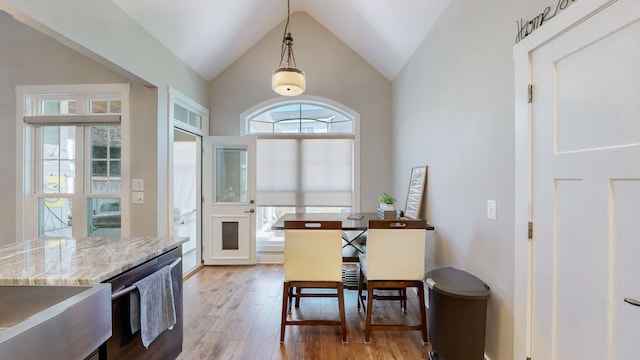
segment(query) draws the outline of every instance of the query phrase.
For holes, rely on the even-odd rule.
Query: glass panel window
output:
[[[202,126],[202,115],[188,109],[174,102],[174,119],[194,127],[200,129]]]
[[[119,100],[111,100],[113,101],[109,101],[109,113],[121,113],[121,101]]]
[[[90,162],[91,170],[91,193],[120,193],[121,159],[121,131],[120,126],[90,126],[91,156]]]
[[[42,192],[47,193],[65,193],[69,194],[74,193],[75,163],[75,127],[65,126],[46,126],[42,128],[41,156]]]
[[[351,212],[355,196],[354,181],[356,172],[355,145],[355,117],[326,104],[306,102],[284,102],[276,104],[250,116],[246,120],[247,133],[257,135],[257,211],[256,223],[257,239],[267,246],[283,241],[282,232],[271,230],[271,225],[285,213],[300,212],[332,213],[341,212]],[[276,134],[273,136],[260,136],[260,134]]]
[[[246,148],[226,148],[223,147],[215,149],[215,186],[214,193],[216,202],[243,203],[248,203],[248,165],[248,152]]]
[[[121,228],[121,203],[119,198],[89,198],[87,207],[88,211],[89,223],[89,227],[87,232],[89,236],[120,236]]]
[[[44,115],[74,114],[78,113],[77,112],[77,100],[43,100],[41,104],[41,113]]]
[[[121,100],[108,100],[89,100],[90,108],[90,113],[95,114],[105,114],[109,113],[113,114],[117,113],[121,113]]]
[[[355,131],[353,125],[354,119],[350,116],[335,109],[320,104],[302,103],[290,103],[285,105],[280,104],[272,108],[270,108],[248,119],[247,129],[249,134],[272,133],[332,133],[351,134]]]
[[[286,207],[264,206],[258,206],[256,209],[256,239],[259,241],[283,241],[283,231],[277,230],[272,230],[271,227],[281,216],[287,213],[296,213],[296,207]]]
[[[201,126],[202,117],[199,115],[190,111],[189,114],[189,124],[195,127],[200,128]]]
[[[189,111],[185,108],[177,104],[174,104],[174,117],[175,119],[188,124],[189,122]]]
[[[109,109],[109,105],[108,101],[104,100],[98,101],[93,100],[95,101],[91,101],[91,113],[108,113]]]
[[[24,147],[34,149],[33,160],[28,164],[34,168],[25,169],[25,175],[34,177],[33,195],[25,196],[26,217],[24,234],[25,238],[57,236],[88,236],[119,235],[121,227],[120,219],[122,174],[124,170],[122,147],[122,129],[128,129],[115,122],[104,126],[89,117],[79,116],[51,117],[47,115],[121,114],[126,103],[120,100],[128,97],[128,85],[122,84],[94,89],[93,85],[51,86],[51,92],[44,92],[40,86],[36,93],[24,92],[24,114],[41,118],[25,122]],[[117,117],[108,117],[109,122]],[[125,121],[126,115],[119,120]]]
[[[302,211],[308,213],[343,213],[347,214],[351,212],[351,207],[304,207],[301,209],[295,207],[281,206],[258,206],[256,209],[256,237],[257,241],[263,241],[274,242],[283,241],[283,231],[279,230],[272,230],[271,227],[280,217],[287,213],[294,213]]]
[[[38,237],[67,237],[72,236],[72,202],[70,198],[52,197],[48,197],[46,198],[39,198],[37,207],[38,215]]]

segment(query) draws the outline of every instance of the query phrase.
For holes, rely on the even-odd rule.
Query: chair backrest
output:
[[[342,281],[342,238],[341,221],[297,221],[285,221],[284,226],[284,281]]]
[[[370,220],[367,238],[366,257],[366,277],[370,280],[423,280],[425,276],[425,262],[426,220],[418,219],[389,219],[387,220]]]

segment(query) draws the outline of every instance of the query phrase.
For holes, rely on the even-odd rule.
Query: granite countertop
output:
[[[46,239],[30,240],[8,244],[0,247],[0,285],[93,285],[109,279],[149,260],[180,246],[189,239],[185,237],[85,237],[87,238]]]

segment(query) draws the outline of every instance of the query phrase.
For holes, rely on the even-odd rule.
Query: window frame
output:
[[[344,105],[330,99],[314,96],[302,95],[292,99],[275,98],[258,104],[241,114],[240,119],[241,126],[240,130],[242,135],[249,135],[256,136],[257,140],[264,139],[297,139],[322,137],[337,138],[349,138],[353,139],[353,190],[351,212],[360,212],[360,115],[356,112]],[[352,125],[352,133],[292,133],[250,133],[250,129],[249,120],[261,113],[275,108],[281,106],[290,105],[298,103],[316,105],[331,109],[351,118],[353,122]],[[282,251],[284,243],[282,239],[276,236],[277,240],[267,240],[267,238],[256,237],[258,251],[268,253]],[[307,207],[303,205],[293,206],[296,212],[307,212]],[[261,204],[257,204],[256,222],[262,217]],[[258,225],[255,230],[258,231]]]
[[[76,153],[82,149],[82,158],[76,158],[76,168],[82,166],[83,171],[76,171],[85,175],[76,175],[76,183],[83,188],[73,194],[56,194],[56,197],[81,198],[74,207],[79,206],[84,216],[84,222],[73,227],[73,236],[87,236],[88,228],[91,219],[87,216],[87,201],[96,198],[119,198],[121,211],[120,236],[128,236],[130,232],[129,185],[130,144],[129,113],[129,102],[130,84],[90,84],[86,85],[50,85],[16,86],[16,163],[16,182],[18,190],[16,194],[16,238],[21,240],[38,238],[38,202],[42,195],[37,189],[41,186],[35,182],[40,178],[38,163],[41,137],[39,128],[44,124],[28,124],[23,120],[28,117],[48,116],[39,112],[38,105],[41,100],[54,100],[74,98],[76,102],[76,115],[72,114],[61,116],[59,124],[47,123],[54,126],[76,126],[76,139],[81,142],[76,145]],[[90,186],[90,146],[84,142],[90,138],[91,122],[95,121],[97,125],[109,125],[100,123],[102,113],[90,114],[89,100],[97,101],[110,100],[119,100],[121,105],[120,110],[121,156],[120,193],[91,193]],[[85,122],[87,126],[72,123],[79,118],[82,118],[81,122]],[[71,123],[64,124],[65,119],[69,119]]]

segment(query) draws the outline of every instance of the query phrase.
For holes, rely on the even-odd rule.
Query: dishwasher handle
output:
[[[131,285],[121,290],[116,292],[111,295],[111,299],[114,300],[123,296],[127,294],[136,289],[136,285]],[[181,262],[181,258],[178,258],[173,262],[169,265],[172,269],[173,268]]]

